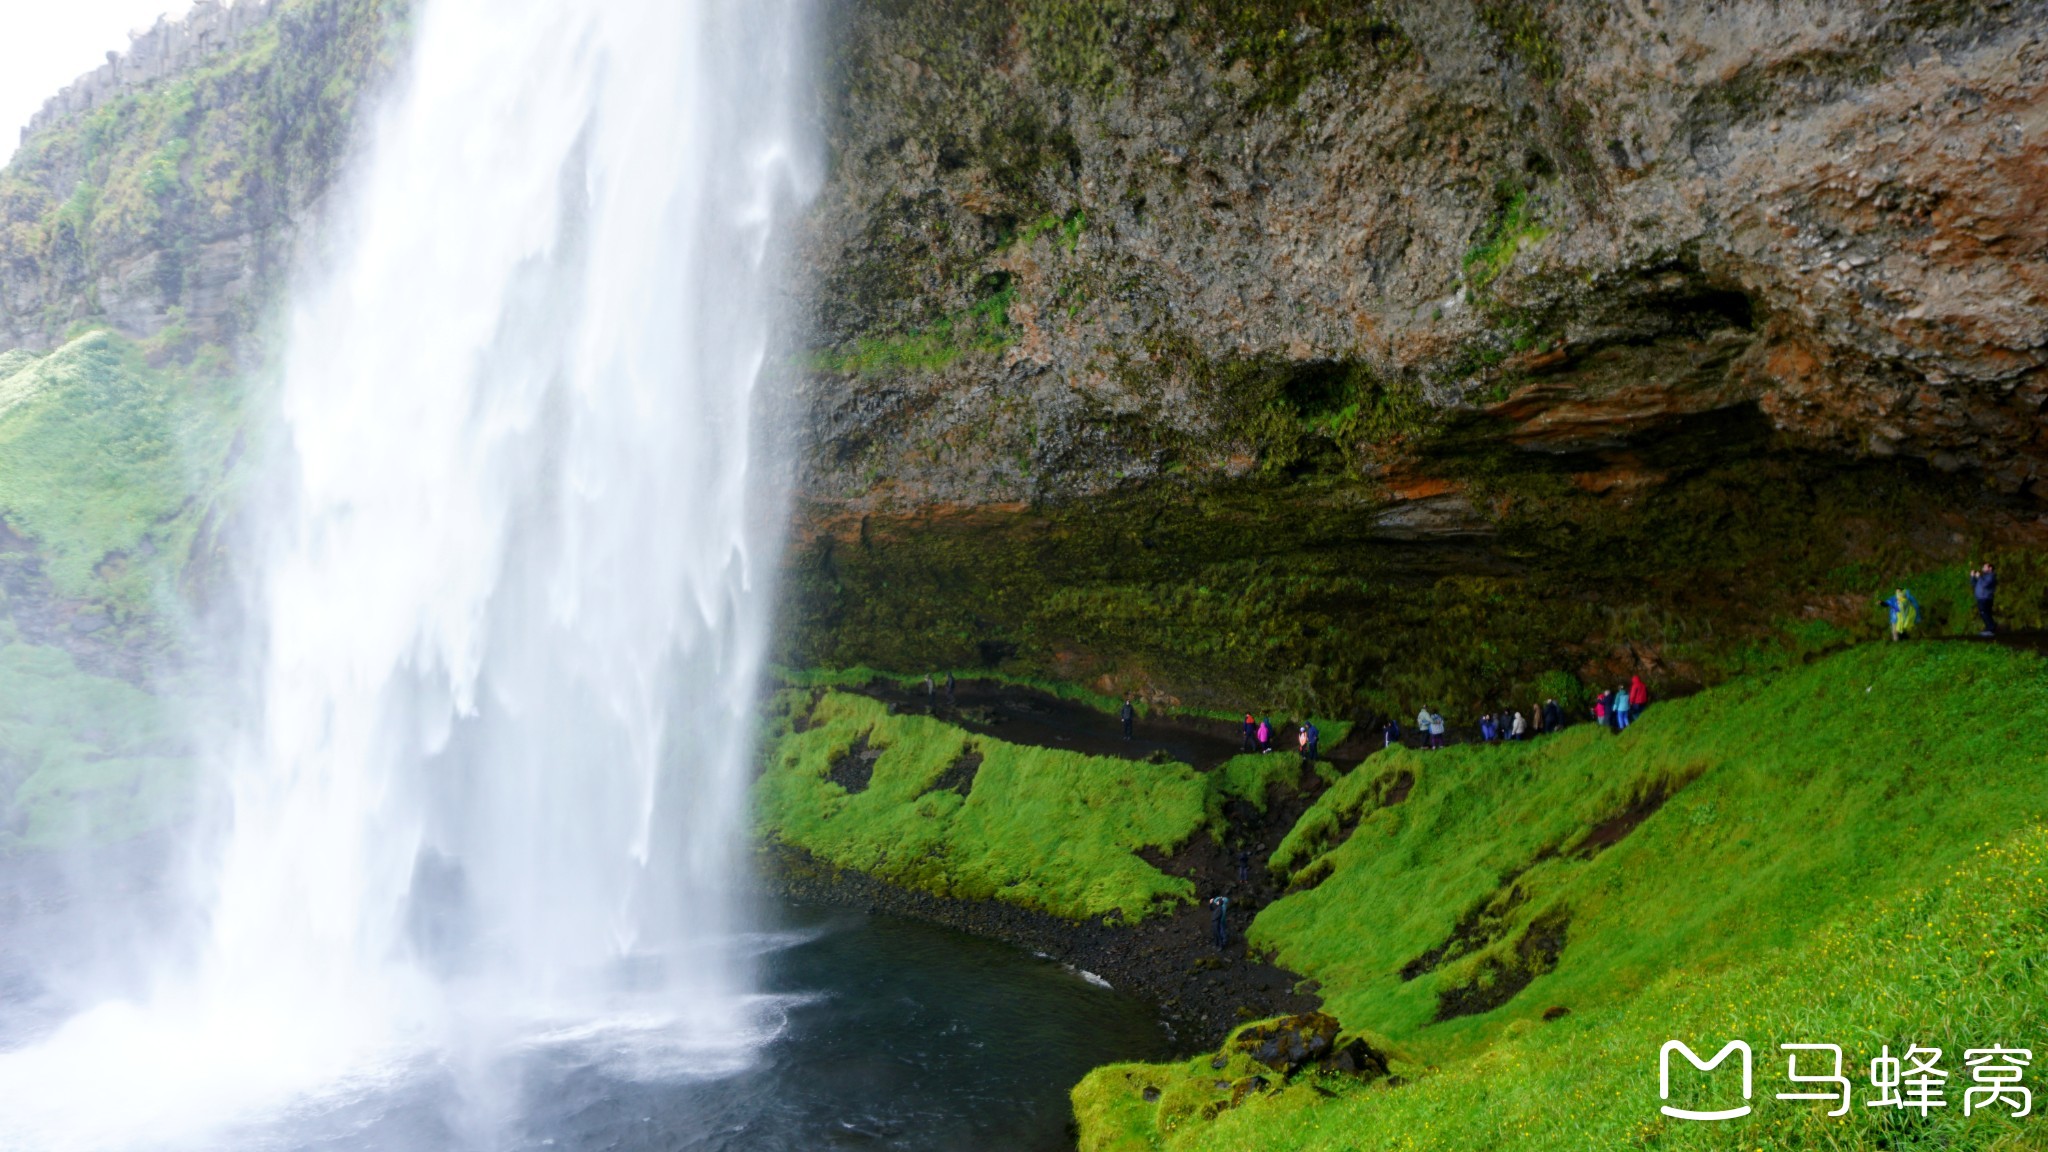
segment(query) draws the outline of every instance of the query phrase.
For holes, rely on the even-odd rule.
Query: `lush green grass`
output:
[[[82,672],[62,650],[22,643],[12,627],[0,622],[0,853],[122,839],[176,820],[190,802],[191,762],[183,733],[162,701],[123,681]]]
[[[1074,1091],[1084,1152],[1232,1150],[1502,1149],[1610,1148],[1829,1149],[2018,1149],[2043,1147],[2039,1123],[1995,1113],[1962,1117],[1966,1048],[2032,1047],[2048,1023],[2048,914],[2048,831],[2036,826],[2011,834],[1949,866],[1921,870],[1925,885],[1835,906],[1835,921],[1793,947],[1764,950],[1746,962],[1704,977],[1671,972],[1628,1001],[1574,1013],[1554,1023],[1522,1022],[1485,1053],[1436,1068],[1396,1063],[1415,1083],[1363,1086],[1332,1076],[1306,1078],[1205,1119],[1229,1094],[1213,1084],[1251,1074],[1247,1066],[1213,1070],[1206,1055],[1179,1066],[1119,1065],[1097,1070]],[[1705,1058],[1729,1039],[1745,1039],[1756,1054],[1755,1112],[1742,1120],[1708,1125],[1665,1118],[1658,1113],[1658,1049],[1672,1038],[1687,1042]],[[1943,1049],[1949,1106],[1926,1117],[1867,1107],[1869,1062],[1885,1046],[1896,1057],[1915,1044]],[[1856,1087],[1851,1115],[1831,1120],[1827,1104],[1776,1101],[1785,1082],[1782,1043],[1836,1043],[1844,1049],[1843,1072]],[[1674,1105],[1725,1107],[1736,1093],[1725,1065],[1713,1082],[1721,1097],[1708,1100],[1700,1083],[1674,1073]],[[1830,1071],[1809,1054],[1802,1055],[1801,1072]],[[1147,1085],[1164,1090],[1156,1104],[1141,1099]],[[2038,1093],[2038,1061],[2026,1081]]]
[[[1336,1086],[1340,1101],[1293,1090],[1201,1124],[1130,1100],[1137,1077],[1202,1076],[1205,1067],[1100,1072],[1077,1096],[1091,1147],[1146,1147],[1164,1119],[1172,1148],[1634,1147],[1667,1126],[1655,1109],[1655,1054],[1663,1040],[1745,1038],[1758,1047],[1760,1085],[1781,1076],[1775,1042],[1836,1041],[1866,1065],[1877,1044],[1933,1043],[1952,1048],[2028,1043],[2043,1023],[2039,960],[2048,950],[2040,821],[2048,817],[2048,680],[2037,657],[1982,645],[1865,646],[1795,671],[1739,681],[1688,700],[1661,703],[1618,738],[1587,726],[1531,745],[1387,754],[1333,788],[1275,855],[1278,867],[1325,874],[1320,884],[1265,908],[1249,935],[1283,964],[1321,981],[1329,1007],[1349,1027],[1388,1037],[1415,1061],[1420,1082],[1394,1091]],[[1887,1117],[1863,1108],[1844,1130],[1764,1095],[1757,1147],[1864,1147]],[[1895,1147],[1984,1147],[2008,1128],[1951,1114],[1892,1133]],[[1440,994],[1529,970],[1534,982],[1495,1011],[1435,1023]],[[1405,805],[1371,812],[1341,846],[1328,850],[1329,833],[1382,772],[1400,769],[1419,778]],[[1683,787],[1628,837],[1597,855],[1579,852],[1593,828],[1649,792]],[[1491,905],[1483,945],[1407,982],[1401,967],[1447,940],[1461,917]],[[1550,972],[1517,950],[1532,922],[1567,919],[1566,946]],[[1716,1138],[1679,1124],[1656,1139],[1691,1148]],[[1562,1023],[1539,1021],[1552,1005],[1572,1010]]]
[[[12,372],[0,380],[0,515],[14,532],[31,540],[55,594],[64,598],[105,601],[127,614],[151,612],[189,553],[206,510],[205,497],[223,473],[236,425],[235,395],[222,364],[202,358],[189,368],[152,368],[143,346],[106,332],[89,332],[42,358],[11,357]]]
[[[1205,780],[1186,765],[1148,763],[1009,744],[918,715],[891,715],[881,702],[846,693],[824,692],[812,708],[810,693],[783,692],[766,770],[755,792],[760,834],[900,885],[965,899],[991,898],[1076,919],[1106,914],[1130,921],[1195,896],[1189,879],[1165,875],[1135,854],[1141,848],[1174,849],[1206,826]],[[827,777],[835,764],[861,739],[882,751],[867,789],[851,795]],[[983,756],[968,796],[933,786],[970,749]],[[796,716],[806,715],[803,732],[794,732]]]

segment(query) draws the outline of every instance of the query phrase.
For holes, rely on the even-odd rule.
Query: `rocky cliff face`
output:
[[[326,190],[348,147],[358,97],[390,66],[402,42],[404,5],[393,0],[247,0],[230,8],[204,3],[182,24],[161,23],[139,38],[128,56],[111,60],[54,99],[0,177],[0,348],[49,349],[79,323],[107,323],[130,337],[151,337],[174,327],[184,343],[233,346],[252,331],[281,284],[295,229]]]
[[[903,0],[842,5],[831,131],[836,174],[811,223],[802,278],[816,344],[808,395],[818,437],[805,482],[813,547],[802,597],[839,658],[1034,654],[1040,664],[1179,685],[1205,673],[1115,620],[1163,613],[1186,618],[1203,591],[1245,602],[1258,581],[1219,569],[1267,564],[1296,584],[1335,556],[1335,572],[1264,603],[1280,653],[1218,652],[1206,669],[1312,664],[1302,675],[1347,699],[1395,695],[1399,674],[1382,661],[1322,648],[1455,645],[1513,632],[1515,656],[1424,683],[1524,685],[1545,657],[1585,669],[1623,665],[1709,679],[1763,634],[1860,627],[1867,584],[2038,539],[2048,453],[2042,194],[2048,187],[2048,16],[2038,4],[1898,2],[1544,4],[1526,0],[1267,3]],[[913,651],[861,606],[879,597],[958,642]],[[974,566],[989,555],[1063,574],[1010,603],[976,592],[1023,579]],[[1624,624],[1675,613],[1720,636],[1712,657],[1672,627]],[[1064,614],[1045,608],[1080,586],[1108,599]],[[1175,562],[1137,563],[1182,525]],[[1255,620],[1210,614],[1209,629],[1262,628]],[[1520,636],[1527,615],[1579,617]],[[1465,639],[1429,631],[1469,610]]]
[[[2045,13],[2039,4],[1921,0],[1564,4],[1519,0],[836,0],[826,4],[821,102],[833,169],[795,251],[793,293],[810,349],[795,367],[806,441],[786,655],[796,662],[995,665],[1191,699],[1301,701],[1332,709],[1521,694],[1547,675],[1644,672],[1675,685],[1772,665],[1871,631],[1871,594],[1907,578],[1940,602],[1967,558],[2003,555],[2015,618],[2048,622],[2042,572],[2048,314],[2043,302]],[[284,0],[237,48],[109,95],[32,137],[0,179],[0,347],[49,348],[80,321],[109,322],[168,356],[243,340],[274,295],[292,236],[340,165],[359,94],[392,64],[405,28],[395,0]]]
[[[827,442],[811,490],[868,507],[1095,492],[1160,468],[1162,438],[1200,469],[1229,474],[1256,446],[1233,411],[1230,364],[1344,364],[1435,412],[1492,408],[1520,444],[1553,450],[1688,412],[1753,404],[1800,441],[1855,455],[1908,456],[1979,475],[2003,492],[2030,491],[2048,457],[2040,432],[2048,341],[2042,197],[2048,186],[2048,18],[2037,5],[1843,2],[1544,5],[1517,0],[1223,5],[1134,1],[1104,4],[865,3],[847,11],[833,144],[839,173],[814,221],[809,299],[826,355],[816,397]],[[943,362],[877,356],[999,296],[1007,324]],[[1004,445],[960,461],[943,446],[991,426]]]

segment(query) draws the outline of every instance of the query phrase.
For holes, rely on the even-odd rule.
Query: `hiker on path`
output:
[[[1256,723],[1252,714],[1246,713],[1242,725],[1242,736],[1241,751],[1245,753],[1256,751]]]
[[[1389,718],[1383,726],[1383,747],[1390,748],[1401,742],[1402,738],[1402,732],[1396,720]]]
[[[1417,734],[1422,740],[1425,748],[1430,747],[1429,735],[1430,731],[1430,720],[1431,710],[1426,706],[1418,711],[1416,726]]]
[[[1302,751],[1305,764],[1312,765],[1319,757],[1320,731],[1311,718],[1304,722],[1302,733],[1304,743]]]
[[[1564,714],[1561,705],[1553,698],[1549,698],[1543,706],[1542,713],[1544,720],[1544,732],[1553,733],[1561,730],[1564,726]]]
[[[1271,752],[1273,731],[1270,722],[1262,716],[1257,725],[1256,733],[1258,750],[1263,753]]]
[[[1129,741],[1133,739],[1135,711],[1131,698],[1127,695],[1122,702],[1119,715],[1124,740]]]
[[[1518,742],[1524,740],[1527,734],[1527,725],[1522,712],[1516,711],[1512,719],[1509,739]]]
[[[1483,714],[1480,721],[1480,731],[1483,743],[1493,743],[1497,735],[1497,729],[1495,721],[1491,714]]]
[[[1917,624],[1920,614],[1920,606],[1908,590],[1897,588],[1892,597],[1880,602],[1889,611],[1890,638],[1893,643],[1905,638]]]
[[[1441,749],[1444,745],[1444,738],[1446,727],[1443,715],[1431,709],[1429,719],[1430,748],[1435,749]]]
[[[1640,675],[1633,675],[1628,689],[1628,697],[1632,718],[1639,721],[1647,705],[1647,688]]]
[[[1237,875],[1240,883],[1249,883],[1250,879],[1251,855],[1249,850],[1239,850],[1237,858]]]
[[[1615,719],[1615,728],[1617,732],[1624,731],[1631,722],[1632,716],[1630,696],[1626,687],[1618,687],[1612,696]]]
[[[1997,580],[1993,565],[1988,561],[1979,568],[1972,571],[1972,588],[1979,617],[1983,627],[1980,636],[1988,638],[1993,636],[1996,630],[1994,615],[1994,602]]]
[[[1596,696],[1592,706],[1592,710],[1595,721],[1601,727],[1606,729],[1609,725],[1609,718],[1610,698],[1609,693],[1603,690]]]
[[[933,675],[928,673],[924,679],[923,686],[927,701],[928,712],[935,707],[935,687]]]
[[[945,680],[945,691],[948,709],[954,709],[956,701],[956,680],[954,674],[949,670]]]
[[[1226,947],[1228,940],[1227,915],[1230,901],[1227,896],[1219,894],[1208,901],[1212,911],[1213,936],[1215,945],[1219,951]]]

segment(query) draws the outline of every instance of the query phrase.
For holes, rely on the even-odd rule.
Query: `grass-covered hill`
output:
[[[1393,1057],[1398,1083],[1307,1073],[1286,1080],[1244,1058],[1098,1070],[1074,1094],[1086,1149],[1904,1148],[2040,1148],[2038,1123],[1961,1112],[1965,1049],[2031,1045],[2048,1023],[2048,752],[2048,670],[2036,656],[1988,646],[1945,643],[1863,647],[1791,672],[1751,678],[1655,708],[1625,735],[1585,727],[1533,744],[1377,756],[1327,793],[1274,854],[1273,865],[1301,886],[1257,918],[1251,940],[1321,984],[1330,1013]],[[1709,1054],[1730,1039],[1746,1039],[1758,1057],[1755,1113],[1718,1126],[1659,1115],[1657,1052],[1673,1038]],[[1870,1059],[1918,1045],[1944,1050],[1951,1106],[1927,1116],[1865,1106]],[[1827,1118],[1825,1105],[1776,1101],[1787,1085],[1781,1043],[1841,1044],[1858,1103],[1844,1119]],[[1398,769],[1417,779],[1404,804],[1360,811],[1370,776]],[[1688,1080],[1673,1097],[1706,1091]]]
[[[89,329],[50,353],[0,352],[0,853],[127,837],[179,819],[188,790],[186,737],[158,696],[178,681],[180,617],[208,591],[238,443],[239,388],[223,357],[207,348],[182,349],[175,329],[147,343]]]
[[[1209,821],[1209,781],[1184,764],[1155,764],[1021,745],[976,735],[931,717],[895,714],[880,700],[834,691],[814,699],[794,691],[784,695],[778,737],[756,794],[760,832],[772,840],[903,886],[966,899],[994,899],[1075,919],[1100,916],[1139,920],[1159,906],[1193,899],[1192,882],[1166,874],[1136,854],[1143,848],[1173,849]]]

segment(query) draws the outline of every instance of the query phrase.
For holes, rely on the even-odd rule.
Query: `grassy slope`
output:
[[[1386,1036],[1424,1072],[1417,1084],[1392,1092],[1331,1084],[1340,1100],[1291,1090],[1227,1113],[1214,1125],[1192,1121],[1187,1084],[1209,1085],[1206,1060],[1180,1068],[1104,1069],[1076,1091],[1089,1147],[1148,1147],[1164,1133],[1172,1148],[1531,1147],[1632,1145],[1667,1124],[1655,1113],[1655,1052],[1665,1038],[1744,1037],[1758,1047],[1762,1107],[1751,1121],[1759,1147],[1853,1147],[1890,1119],[1864,1108],[1851,1135],[1768,1098],[1782,1065],[1765,1044],[1836,1040],[1865,1065],[1880,1043],[2026,1044],[2044,1021],[2035,958],[2048,949],[2040,890],[2048,881],[2037,824],[2048,812],[2048,762],[2037,735],[2048,726],[2048,682],[2036,657],[1974,645],[1864,647],[1793,672],[1750,680],[1656,708],[1623,738],[1584,729],[1529,747],[1398,754],[1388,762],[1420,777],[1407,804],[1372,815],[1327,859],[1328,879],[1262,912],[1251,934],[1289,966],[1323,980],[1331,1009],[1350,1027]],[[1514,964],[1513,946],[1530,920],[1568,908],[1570,939],[1557,966],[1495,1012],[1435,1025],[1436,993]],[[1525,899],[1506,913],[1494,945],[1407,983],[1398,969],[1448,936],[1461,913],[1490,899],[1516,871]],[[1572,851],[1592,826],[1662,780],[1692,782],[1623,842],[1587,860]],[[1962,1117],[1948,1114],[1896,1137],[1898,1147],[1938,1147]],[[1311,815],[1282,856],[1291,868],[1317,867]],[[1708,1146],[1727,1135],[1671,1123],[1672,1146]],[[1980,1117],[1953,1146],[1983,1147],[2005,1129]],[[1324,809],[1340,809],[1365,781],[1356,776],[1324,797]],[[1179,1084],[1155,1106],[1134,1098],[1143,1082]],[[1573,1013],[1548,1025],[1536,1018],[1554,1004]]]
[[[143,346],[107,332],[91,332],[36,360],[14,355],[16,370],[0,379],[0,516],[14,532],[32,541],[55,594],[66,599],[104,601],[124,614],[150,612],[189,554],[206,508],[202,497],[224,471],[236,422],[235,398],[224,367],[204,357],[187,368],[153,368]]]
[[[226,485],[239,410],[230,375],[218,357],[203,351],[186,364],[162,363],[162,343],[138,343],[107,332],[88,332],[43,357],[17,351],[0,354],[0,522],[31,545],[41,574],[13,596],[43,596],[102,607],[119,632],[103,632],[95,639],[153,643],[147,633],[179,604],[176,587],[202,545],[202,528]],[[81,669],[68,651],[26,642],[7,620],[9,594],[0,591],[0,853],[132,836],[179,818],[189,791],[189,753],[165,703],[133,683]]]
[[[190,758],[182,734],[162,701],[125,682],[84,672],[61,650],[19,643],[10,627],[0,622],[0,855],[20,850],[57,847],[82,840],[111,841],[133,836],[178,818],[189,797]]]
[[[1204,779],[1185,765],[1147,763],[1008,744],[919,715],[889,715],[885,705],[864,697],[828,692],[819,698],[800,733],[785,712],[755,799],[763,835],[899,884],[963,898],[992,898],[1077,919],[1106,913],[1140,919],[1157,905],[1193,898],[1190,881],[1162,873],[1133,853],[1142,847],[1174,848],[1207,824],[1207,795]],[[868,788],[852,796],[827,777],[833,765],[862,736],[882,751]],[[984,756],[968,796],[930,788],[970,747]],[[785,708],[802,704],[808,694],[784,693]]]

